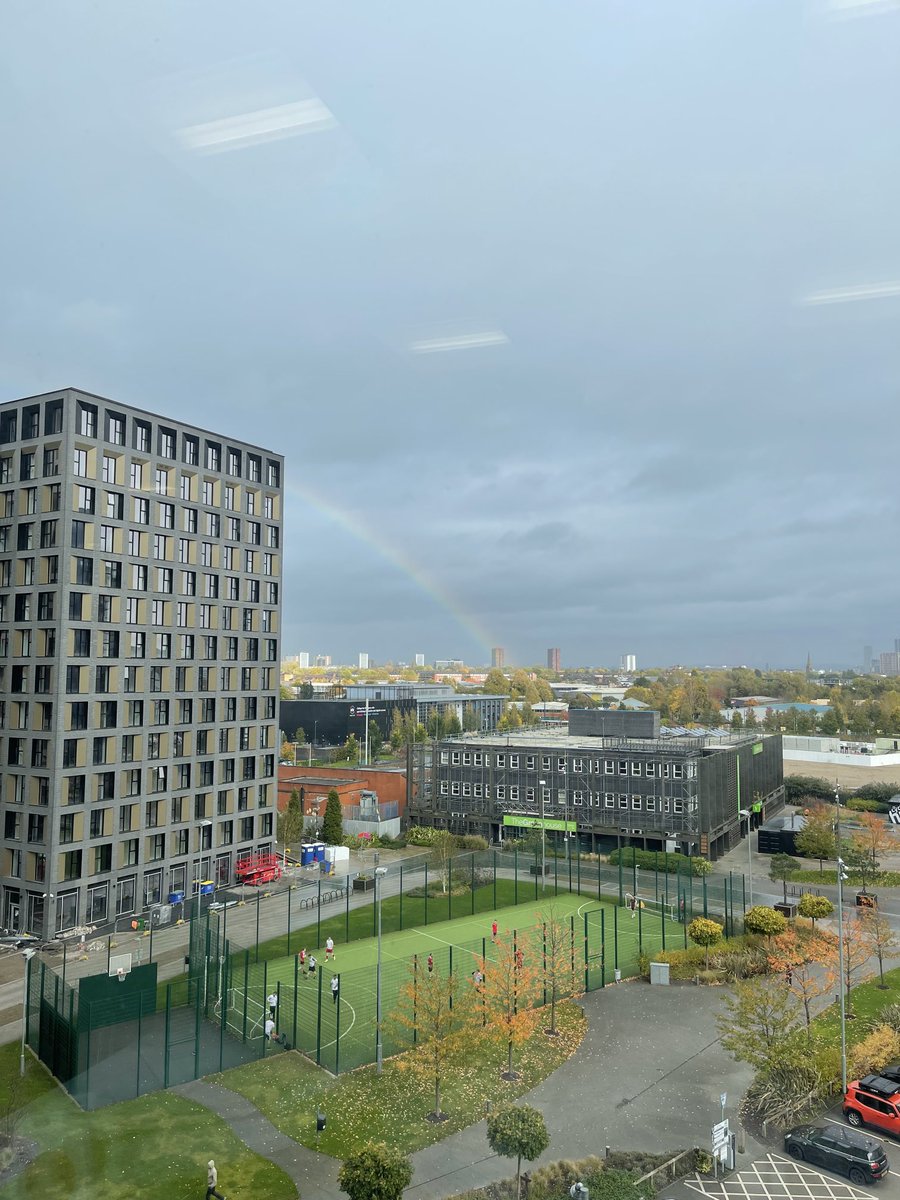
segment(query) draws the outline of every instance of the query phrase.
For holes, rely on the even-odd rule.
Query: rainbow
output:
[[[368,525],[360,516],[340,507],[332,500],[304,485],[285,482],[285,492],[291,494],[323,515],[380,556],[413,582],[418,588],[449,614],[456,623],[472,637],[485,652],[485,661],[488,660],[490,647],[498,643],[484,624],[466,611],[458,600],[445,585],[437,581],[400,549]]]

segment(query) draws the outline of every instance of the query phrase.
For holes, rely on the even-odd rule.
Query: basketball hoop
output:
[[[124,982],[126,977],[127,973],[123,967],[118,967],[116,970],[116,977],[120,983]]]

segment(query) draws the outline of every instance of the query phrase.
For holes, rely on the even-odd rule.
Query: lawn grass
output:
[[[296,1200],[296,1185],[278,1167],[252,1152],[210,1111],[169,1092],[158,1093],[91,1113],[81,1112],[29,1053],[24,1090],[14,1098],[23,1111],[16,1133],[39,1144],[40,1152],[32,1164],[0,1188],[1,1200],[47,1200],[58,1197],[68,1200],[159,1200],[193,1200],[204,1193],[208,1158],[215,1158],[226,1195],[264,1197],[268,1200]],[[5,1101],[18,1075],[18,1046],[0,1046],[0,1101]]]
[[[495,1048],[462,1067],[448,1071],[444,1081],[442,1106],[450,1118],[437,1125],[425,1119],[434,1106],[433,1081],[408,1068],[406,1055],[386,1060],[380,1077],[372,1065],[334,1079],[298,1054],[283,1054],[214,1076],[215,1081],[246,1097],[284,1133],[307,1146],[316,1148],[316,1111],[324,1111],[328,1121],[317,1148],[341,1159],[369,1140],[383,1140],[409,1153],[431,1144],[483,1118],[486,1100],[495,1105],[518,1097],[529,1091],[566,1061],[580,1045],[586,1029],[586,1018],[576,1003],[563,1002],[556,1011],[561,1036],[549,1039],[543,1032],[535,1033],[516,1055],[515,1065],[522,1077],[514,1082],[503,1082],[499,1075],[505,1063],[505,1048]]]
[[[863,1037],[875,1021],[879,1012],[887,1005],[900,1002],[900,967],[884,972],[884,988],[880,987],[881,982],[878,976],[852,988],[847,1013],[853,1015],[848,1022],[847,1033],[848,1043],[855,1043]],[[816,1036],[826,1043],[837,1045],[840,1040],[840,1012],[838,1003],[834,1003],[813,1019],[813,1026]]]

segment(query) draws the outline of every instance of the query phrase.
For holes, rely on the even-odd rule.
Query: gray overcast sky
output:
[[[886,649],[900,633],[896,422],[900,348],[899,8],[893,0],[381,0],[240,2],[236,0],[9,0],[0,16],[0,144],[3,148],[3,221],[0,233],[0,398],[9,399],[70,384],[276,447],[288,457],[284,652],[330,652],[336,660],[458,656],[482,662],[494,642],[516,663],[536,662],[558,644],[564,664],[613,661],[724,663],[860,663],[863,643]]]

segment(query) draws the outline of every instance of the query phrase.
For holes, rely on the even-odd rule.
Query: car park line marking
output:
[[[698,1175],[683,1181],[686,1186],[713,1200],[875,1200],[874,1195],[837,1176],[829,1177],[804,1163],[775,1154],[770,1154],[724,1179],[701,1179]]]
[[[872,1133],[868,1126],[858,1127],[859,1131],[864,1133],[866,1137],[868,1137],[884,1146],[888,1146],[892,1144],[888,1142],[884,1139]],[[838,1125],[843,1128],[852,1127],[846,1122],[825,1116],[823,1119],[828,1122]]]

